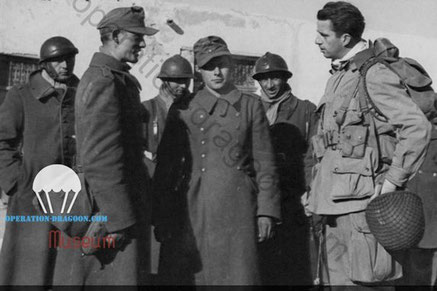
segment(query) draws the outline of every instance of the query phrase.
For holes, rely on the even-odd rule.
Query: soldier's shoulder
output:
[[[100,66],[93,65],[88,68],[84,74],[83,78],[82,76],[82,80],[84,79],[88,79],[98,81],[106,81],[108,82],[114,80],[114,74],[111,69],[107,66],[104,65]]]
[[[298,102],[298,104],[305,108],[306,109],[310,110],[311,111],[315,111],[317,107],[315,104],[310,101],[306,99],[304,100],[297,98]]]
[[[104,66],[90,66],[85,72],[80,81],[79,86],[82,87],[106,87],[110,85],[114,82],[114,76],[109,68]]]
[[[241,92],[242,100],[244,100],[252,104],[254,104],[258,102],[261,102],[261,97],[258,95],[254,93],[250,92],[246,92],[240,91]]]

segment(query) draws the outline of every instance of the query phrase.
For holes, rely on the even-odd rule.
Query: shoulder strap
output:
[[[340,126],[344,123],[346,115],[347,110],[353,98],[357,95],[359,88],[361,77],[360,77],[356,79],[355,88],[353,94],[348,94],[346,98],[344,98],[344,99],[341,106],[338,110],[334,112],[335,116],[335,120],[338,126]]]
[[[387,121],[387,117],[382,113],[374,103],[372,100],[368,91],[367,84],[367,73],[370,68],[377,63],[381,63],[388,67],[388,68],[392,70],[392,69],[388,63],[383,61],[383,60],[376,58],[372,58],[369,62],[365,64],[359,69],[362,81],[362,85],[360,87],[360,92],[359,96],[360,100],[360,105],[363,103],[370,104],[372,108],[370,109],[374,109],[376,113],[384,119],[384,121]]]

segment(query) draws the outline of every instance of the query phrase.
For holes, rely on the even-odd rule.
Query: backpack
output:
[[[363,79],[362,86],[365,88],[360,88],[368,101],[379,115],[384,117],[384,115],[375,105],[372,101],[367,90],[366,79],[366,74],[371,67],[377,63],[382,63],[399,77],[402,84],[408,94],[421,110],[429,119],[437,115],[435,104],[437,99],[437,95],[434,91],[431,85],[432,81],[429,75],[423,67],[418,62],[413,59],[399,57],[399,49],[386,38],[377,38],[371,46],[366,50],[358,54],[357,53],[358,61],[355,62]]]

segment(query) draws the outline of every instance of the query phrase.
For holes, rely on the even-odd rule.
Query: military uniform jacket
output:
[[[311,172],[315,162],[309,149],[310,139],[316,131],[317,125],[316,106],[310,102],[301,100],[290,93],[290,97],[280,104],[276,121],[270,127],[272,141],[275,153],[278,170],[282,199],[287,201],[293,208],[287,211],[300,209],[300,197],[307,189],[311,181]],[[264,107],[268,109],[268,103],[263,102]]]
[[[345,120],[340,129],[334,118],[346,97],[354,93],[360,73],[354,59],[357,55],[352,60],[346,63],[333,73],[328,82],[323,96],[318,106],[321,118],[317,133],[322,135],[329,131],[346,133],[338,139],[348,140],[348,144],[366,149],[362,158],[345,157],[340,146],[332,147],[327,147],[321,160],[316,166],[317,172],[313,181],[311,193],[309,200],[309,209],[318,214],[339,214],[350,213],[364,210],[368,203],[368,198],[373,195],[376,183],[382,183],[384,178],[400,187],[404,187],[409,178],[416,173],[424,159],[430,137],[431,125],[415,103],[407,94],[400,82],[399,77],[383,64],[377,63],[369,69],[366,77],[367,87],[372,103],[382,112],[386,120],[372,111],[372,116],[380,149],[368,145],[364,146],[366,140],[372,140],[360,131],[362,116],[358,113],[359,103],[358,98],[354,97],[351,102],[347,111]],[[390,165],[383,162],[390,159]]]
[[[102,53],[95,53],[88,68],[84,74],[78,87],[75,106],[78,165],[82,170],[88,190],[94,199],[98,211],[107,218],[105,225],[108,232],[119,232],[124,230],[126,241],[123,250],[103,249],[96,255],[82,257],[79,249],[63,249],[58,251],[54,284],[59,285],[137,285],[146,284],[148,270],[147,241],[148,232],[147,217],[150,213],[145,202],[147,179],[147,172],[143,163],[142,138],[142,114],[138,82],[128,71],[130,67],[110,56]],[[57,270],[69,269],[68,275]]]
[[[0,109],[0,184],[2,188],[10,196],[7,215],[39,215],[31,202],[36,196],[32,189],[33,181],[38,172],[45,167],[52,164],[62,164],[72,168],[75,154],[74,123],[74,98],[79,80],[74,75],[67,84],[67,90],[56,89],[42,77],[41,71],[35,71],[30,75],[29,82],[25,85],[14,87],[9,91]],[[49,232],[53,228],[49,223],[39,222],[19,223],[15,222],[6,222],[6,228],[0,258],[0,285],[22,284],[37,285],[45,285],[50,284],[54,261],[55,249],[48,248]]]
[[[137,222],[140,212],[141,202],[146,192],[145,183],[147,176],[143,162],[142,139],[142,116],[138,81],[128,72],[129,66],[103,53],[96,53],[91,61],[90,68],[86,71],[78,88],[76,107],[77,133],[77,149],[85,179],[100,211],[108,217],[107,229],[111,232],[121,230],[130,226]]]
[[[145,145],[144,149],[148,152],[149,157],[146,156],[145,162],[150,176],[152,177],[155,169],[156,152],[164,131],[167,115],[167,111],[166,106],[163,100],[158,95],[154,98],[146,101],[142,103],[145,109],[144,114],[144,119],[143,132],[145,140]]]
[[[205,88],[197,93],[192,100],[173,104],[168,115],[165,132],[158,149],[157,166],[154,178],[154,187],[159,203],[153,210],[157,225],[183,230],[176,240],[183,242],[182,251],[175,250],[162,245],[161,252],[160,272],[171,272],[165,269],[183,270],[195,275],[196,284],[209,285],[258,284],[257,253],[257,216],[268,216],[280,219],[280,202],[274,158],[267,121],[261,102],[258,98],[242,93],[236,89],[218,99]],[[183,253],[183,258],[171,255]]]

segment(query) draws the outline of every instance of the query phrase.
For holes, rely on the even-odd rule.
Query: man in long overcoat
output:
[[[436,193],[437,185],[437,116],[432,119],[430,118],[433,124],[433,128],[427,154],[423,163],[416,175],[412,180],[408,182],[408,188],[421,197],[423,205],[425,217],[425,230],[423,238],[415,248],[408,249],[406,253],[406,264],[403,265],[404,269],[404,278],[401,280],[403,285],[437,286],[437,197]]]
[[[27,84],[11,88],[0,108],[0,183],[2,188],[10,198],[7,212],[7,216],[30,216],[39,214],[32,204],[35,194],[32,189],[33,181],[38,172],[46,166],[53,164],[62,164],[69,167],[73,167],[75,151],[74,126],[74,98],[79,80],[73,73],[75,59],[78,49],[67,39],[63,37],[54,37],[45,41],[41,48],[40,58],[42,69],[32,73]],[[0,256],[0,285],[51,285],[52,274],[57,250],[49,247],[49,231],[54,228],[47,222],[6,222],[6,228]]]
[[[279,55],[268,52],[256,61],[253,78],[258,81],[261,87],[261,98],[269,121],[278,170],[281,195],[282,224],[277,226],[274,237],[268,241],[260,244],[260,266],[263,285],[311,285],[311,275],[309,245],[309,222],[301,202],[301,198],[308,189],[311,178],[311,171],[315,162],[309,149],[310,138],[315,134],[317,118],[315,112],[316,106],[307,100],[302,100],[293,95],[292,91],[287,81],[292,75],[284,59]]]
[[[188,98],[190,94],[189,88],[191,80],[193,77],[193,70],[191,65],[188,60],[179,55],[174,55],[166,60],[162,65],[157,78],[161,79],[162,83],[160,87],[159,94],[153,98],[142,103],[145,110],[144,130],[145,146],[145,163],[150,177],[152,177],[156,166],[156,152],[164,131],[167,116],[169,109],[175,100],[182,98]],[[158,266],[159,243],[151,237],[151,273],[156,277]]]
[[[197,41],[194,46],[195,58],[205,86],[191,99],[185,99],[173,104],[168,115],[166,128],[158,150],[157,165],[154,177],[154,193],[158,198],[159,204],[154,206],[157,238],[162,242],[159,274],[165,276],[167,284],[225,285],[248,285],[259,284],[257,241],[263,241],[271,237],[274,223],[280,219],[280,201],[274,157],[267,121],[261,101],[257,97],[240,92],[231,81],[232,60],[227,45],[219,36],[208,36]]]
[[[134,6],[127,8],[117,8],[107,13],[98,25],[103,45],[93,58],[78,87],[75,106],[77,137],[78,169],[82,169],[85,181],[101,215],[107,216],[107,221],[104,226],[106,235],[112,237],[119,245],[115,248],[101,249],[93,255],[81,257],[81,251],[76,249],[62,249],[58,255],[54,283],[66,285],[131,285],[146,284],[148,272],[147,242],[148,234],[146,223],[150,212],[146,211],[145,195],[147,195],[147,173],[143,162],[142,139],[142,113],[139,93],[140,85],[137,79],[128,72],[130,68],[125,62],[137,63],[141,49],[145,48],[144,35],[154,35],[158,30],[144,26],[144,8]],[[61,269],[69,269],[70,273],[66,274]]]

